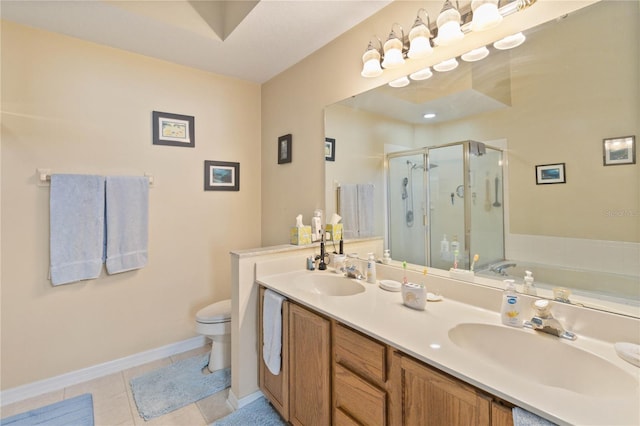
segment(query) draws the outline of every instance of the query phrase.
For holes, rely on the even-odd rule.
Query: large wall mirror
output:
[[[402,202],[386,198],[392,185],[402,185],[402,179],[387,181],[388,154],[472,140],[504,150],[503,180],[500,188],[503,207],[505,260],[512,265],[486,275],[500,284],[504,273],[522,282],[524,270],[537,266],[535,280],[541,285],[571,288],[571,300],[593,307],[640,317],[640,166],[636,152],[629,150],[621,154],[634,156],[621,164],[609,165],[611,152],[604,149],[605,140],[639,142],[640,100],[639,70],[640,4],[636,1],[601,1],[525,32],[526,42],[511,50],[497,50],[489,46],[490,56],[478,62],[461,62],[457,69],[446,73],[434,72],[432,77],[398,89],[385,85],[325,108],[325,136],[335,141],[333,161],[326,161],[326,210],[329,216],[337,210],[337,188],[345,184],[374,184],[372,227],[375,235],[384,236],[388,244],[388,203]],[[539,175],[550,165],[548,177],[561,170],[562,176],[546,181]],[[454,203],[460,198],[454,187],[446,188]],[[424,205],[427,226],[433,205]],[[435,113],[435,118],[425,119],[424,113]],[[478,192],[480,203],[489,195]]]

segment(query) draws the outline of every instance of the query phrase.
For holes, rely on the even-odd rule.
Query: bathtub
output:
[[[555,287],[564,287],[570,289],[572,294],[634,306],[640,306],[640,277],[615,274],[603,272],[573,269],[559,266],[538,264],[514,260],[507,260],[495,263],[475,272],[477,275],[497,279],[514,279],[518,285],[523,283],[526,270],[533,272],[534,283],[537,288],[551,290]],[[497,266],[504,266],[505,276],[490,269]],[[514,263],[516,266],[507,266]]]

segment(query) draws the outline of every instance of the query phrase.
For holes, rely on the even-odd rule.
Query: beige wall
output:
[[[323,111],[325,106],[380,85],[393,79],[454,56],[458,56],[469,50],[510,34],[542,23],[593,2],[589,1],[565,1],[539,0],[532,8],[507,18],[498,28],[481,33],[469,34],[460,45],[439,48],[427,59],[408,62],[402,69],[386,71],[383,76],[373,79],[364,79],[360,75],[362,65],[361,58],[370,38],[375,34],[384,39],[393,23],[397,22],[407,29],[412,24],[419,7],[426,7],[432,16],[436,16],[442,2],[432,1],[417,3],[413,1],[395,1],[380,12],[352,29],[320,50],[263,85],[262,90],[262,142],[263,146],[262,171],[263,198],[262,203],[262,245],[280,244],[287,241],[289,227],[295,223],[295,217],[299,212],[309,217],[315,208],[324,207],[324,144]],[[277,165],[276,143],[278,136],[291,132],[293,136],[293,160],[291,164]]]
[[[194,337],[194,313],[203,306],[231,296],[230,250],[260,246],[260,85],[220,76],[10,23],[2,22],[2,281],[1,296],[2,390],[91,366]],[[47,277],[49,253],[49,188],[36,186],[35,168],[50,168],[54,172],[112,175],[141,175],[147,171],[155,176],[155,187],[150,190],[149,264],[143,269],[84,282],[52,287]],[[196,138],[195,148],[156,146],[151,144],[151,112],[155,110],[195,116]],[[203,192],[204,159],[240,162],[240,192]]]

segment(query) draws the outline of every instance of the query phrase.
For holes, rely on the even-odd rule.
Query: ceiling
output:
[[[263,83],[295,64],[389,4],[391,0],[342,1],[338,0],[228,0],[127,0],[123,1],[105,0],[1,0],[0,11],[2,19],[45,30],[63,34],[120,49],[244,80]]]

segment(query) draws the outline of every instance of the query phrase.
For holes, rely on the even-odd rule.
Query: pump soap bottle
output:
[[[532,275],[532,272],[527,270],[525,273],[526,274],[524,278],[523,293],[526,294],[536,296],[537,292],[536,288],[534,284],[534,279]]]
[[[373,253],[368,253],[367,270],[366,269],[367,282],[375,284],[376,282],[376,264],[375,258]]]
[[[503,280],[506,286],[503,295],[501,314],[502,323],[509,326],[516,327],[522,327],[523,324],[520,316],[521,306],[521,301],[516,291],[515,282],[514,280]]]

